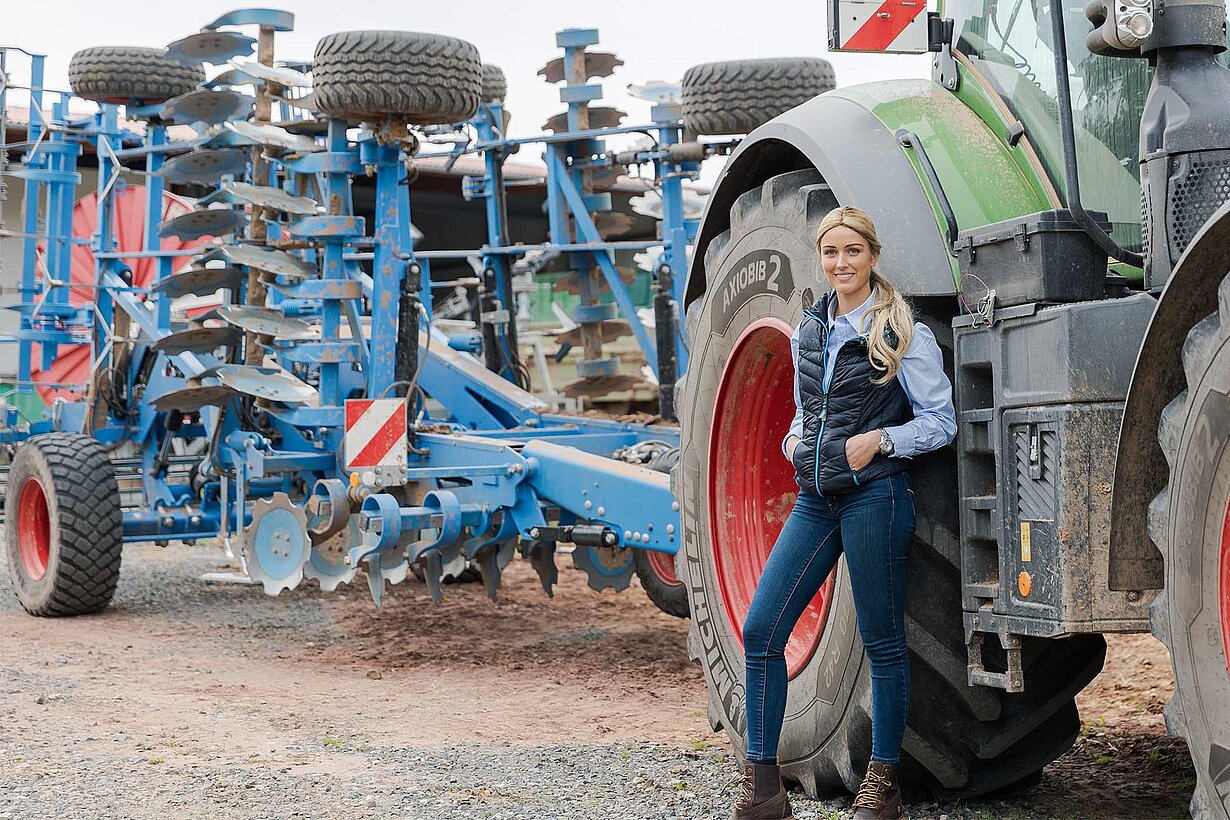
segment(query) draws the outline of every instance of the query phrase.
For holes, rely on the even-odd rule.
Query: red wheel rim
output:
[[[739,337],[725,365],[718,390],[709,445],[709,524],[718,583],[726,618],[741,646],[743,625],[764,565],[797,496],[798,488],[780,447],[794,414],[793,369],[789,340],[793,329],[780,319],[766,318],[754,322]],[[835,571],[808,605],[792,633],[785,650],[789,678],[796,676],[813,657],[825,628],[834,584]]]
[[[23,571],[32,580],[37,581],[42,579],[46,572],[50,555],[50,517],[45,492],[40,482],[34,478],[30,478],[23,484],[18,503],[18,545]]]
[[[1230,675],[1230,498],[1228,498],[1223,520],[1220,547],[1219,582],[1219,609],[1224,655],[1227,667],[1227,674]]]
[[[678,586],[682,584],[676,576],[674,562],[674,555],[654,550],[646,550],[651,568],[660,581],[671,586]]]

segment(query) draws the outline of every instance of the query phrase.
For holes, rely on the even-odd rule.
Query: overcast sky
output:
[[[423,31],[459,36],[476,44],[484,60],[501,66],[509,80],[507,106],[514,116],[510,130],[519,137],[538,132],[546,118],[563,109],[556,86],[548,86],[536,73],[545,62],[563,53],[554,44],[554,32],[567,27],[597,27],[602,41],[596,49],[616,52],[626,63],[604,82],[605,100],[630,114],[625,123],[648,122],[648,104],[622,93],[627,84],[655,80],[678,81],[689,66],[706,61],[775,56],[826,56],[826,5],[818,0],[757,3],[711,0],[705,3],[642,3],[583,0],[571,2],[470,0],[464,3],[424,3],[411,0],[294,0],[266,5],[291,11],[296,15],[296,31],[278,35],[278,58],[310,59],[318,38],[337,31],[369,28]],[[233,0],[188,2],[136,0],[108,4],[99,0],[0,0],[5,13],[0,43],[48,55],[46,85],[67,88],[67,65],[73,52],[84,47],[108,45],[162,46],[245,4]],[[849,54],[827,56],[835,67],[839,86],[892,77],[928,77],[927,57]],[[15,81],[25,84],[25,67],[9,65]]]

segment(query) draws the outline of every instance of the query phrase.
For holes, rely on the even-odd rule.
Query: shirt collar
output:
[[[875,291],[873,286],[866,300],[859,306],[847,313],[839,317],[835,316],[837,305],[836,295],[830,300],[828,316],[828,327],[832,329],[837,319],[844,319],[856,332],[861,334],[863,330],[861,326],[864,314],[874,303]]]

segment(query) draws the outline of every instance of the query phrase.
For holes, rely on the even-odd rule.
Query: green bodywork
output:
[[[984,99],[972,105],[932,81],[922,80],[891,80],[839,89],[830,93],[867,109],[892,132],[905,128],[918,136],[930,159],[962,231],[1052,207],[1041,179],[1034,173],[1019,148],[1013,149],[996,133],[1003,134],[1006,124],[991,118],[995,113],[992,105]],[[946,225],[940,206],[915,152],[906,152],[935,213],[937,228],[942,234]],[[951,259],[954,281],[960,280],[956,258]]]

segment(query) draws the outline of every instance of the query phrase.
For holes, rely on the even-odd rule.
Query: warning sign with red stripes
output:
[[[925,53],[929,48],[925,0],[830,0],[830,50],[839,51],[901,53]]]
[[[407,424],[405,400],[401,398],[385,399],[361,399],[345,401],[344,463],[347,469],[354,468],[388,466],[407,466]]]

